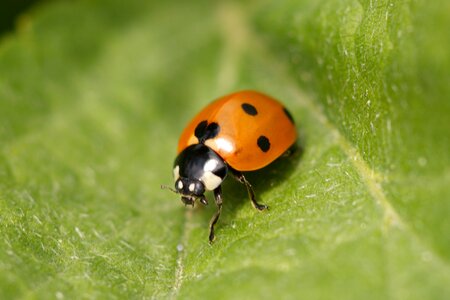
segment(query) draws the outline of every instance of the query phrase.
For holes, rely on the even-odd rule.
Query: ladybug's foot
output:
[[[269,207],[269,206],[262,204],[257,203],[256,201],[252,201],[252,205],[255,206],[253,207],[260,211],[262,211],[270,208]]]
[[[209,235],[209,243],[212,244],[215,238],[214,229],[214,227],[218,220],[220,215],[222,206],[220,205],[218,208],[218,210],[212,218],[210,222],[209,229],[210,230]]]
[[[209,239],[209,243],[212,244],[215,238],[214,231],[214,227],[212,227],[214,226],[210,227]]]

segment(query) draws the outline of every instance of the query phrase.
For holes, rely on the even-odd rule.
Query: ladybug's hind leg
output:
[[[268,206],[257,202],[256,199],[254,191],[251,185],[247,180],[242,173],[236,170],[232,169],[231,172],[234,176],[240,183],[244,184],[246,188],[253,207],[260,211],[267,209],[268,209]]]
[[[221,186],[220,186],[215,189],[214,188],[214,192],[215,202],[218,208],[217,212],[214,215],[211,219],[209,227],[210,231],[209,236],[209,242],[212,243],[215,237],[214,232],[214,227],[218,220],[220,216],[222,208],[222,193]]]
[[[302,150],[300,146],[296,143],[295,143],[287,149],[281,156],[285,158],[290,157],[297,153],[297,152]]]

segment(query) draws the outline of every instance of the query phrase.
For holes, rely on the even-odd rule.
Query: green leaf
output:
[[[172,4],[97,0],[45,3],[19,19],[16,32],[0,41],[0,298],[89,298],[274,299],[322,298],[333,299],[444,299],[450,297],[449,181],[450,83],[450,41],[448,37],[450,3],[443,1],[268,1],[253,3],[198,1],[176,1]],[[292,157],[281,159],[267,169],[247,174],[261,202],[270,205],[270,210],[259,214],[251,207],[243,187],[229,179],[224,186],[224,209],[216,230],[217,240],[212,246],[208,244],[208,222],[216,208],[211,204],[207,207],[185,208],[177,197],[159,186],[172,183],[171,172],[178,136],[189,119],[211,100],[238,89],[256,89],[274,96],[287,104],[297,122],[302,150]]]

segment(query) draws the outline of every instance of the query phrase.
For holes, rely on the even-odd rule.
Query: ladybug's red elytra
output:
[[[173,172],[175,183],[175,192],[181,195],[182,202],[187,205],[194,205],[195,199],[205,205],[209,204],[204,194],[206,190],[213,191],[216,205],[218,209],[210,221],[209,242],[215,240],[214,227],[218,220],[222,209],[222,194],[221,185],[228,172],[246,187],[252,204],[255,208],[261,211],[267,209],[266,205],[257,202],[252,187],[243,175],[242,171],[251,171],[261,169],[275,160],[293,146],[297,138],[297,132],[292,116],[284,106],[275,99],[256,91],[240,91],[220,98],[211,103],[195,116],[182,133],[178,145],[178,155],[175,160]]]

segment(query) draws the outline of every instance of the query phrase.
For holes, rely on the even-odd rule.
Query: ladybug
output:
[[[258,203],[251,185],[241,172],[258,170],[268,165],[290,149],[295,144],[297,133],[293,118],[286,108],[279,102],[271,97],[256,91],[241,91],[227,95],[216,100],[207,106],[194,117],[181,134],[178,145],[178,155],[175,160],[173,171],[175,186],[174,192],[181,195],[181,199],[184,204],[193,206],[196,200],[205,205],[209,204],[205,196],[205,191],[213,191],[217,210],[210,222],[209,229],[209,242],[215,240],[214,227],[220,216],[223,202],[221,185],[228,173],[245,186],[252,204],[257,210],[262,211],[269,207]]]

